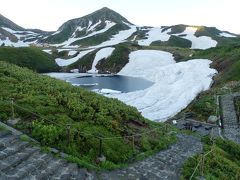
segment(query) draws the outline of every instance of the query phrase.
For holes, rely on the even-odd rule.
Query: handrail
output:
[[[100,139],[105,140],[115,139],[128,138],[140,136],[142,136],[146,134],[148,134],[152,132],[155,132],[156,130],[163,129],[163,128],[167,129],[167,128],[168,125],[166,123],[164,127],[159,127],[158,127],[148,131],[140,133],[132,134],[134,135],[123,136],[107,137],[97,136],[93,134],[85,133],[78,131],[80,130],[74,129],[70,129],[72,130],[79,133],[83,135],[90,136]],[[12,101],[11,102],[7,101],[1,101],[6,103],[8,103],[6,104],[12,105],[22,110],[39,117],[42,118],[42,119],[54,124],[59,127],[62,127],[67,129],[67,126],[69,126],[69,124],[63,124],[59,122],[57,123],[48,119],[45,117],[29,110],[18,105]]]
[[[210,154],[214,151],[215,141],[213,135],[213,128],[211,131],[210,139],[211,138],[210,140],[214,143],[211,145],[211,150],[207,152],[200,157],[202,157],[199,161],[192,174],[190,177],[190,180],[193,178],[200,164],[201,164],[202,168],[201,166],[202,172],[201,173],[203,176],[203,170],[204,166],[203,168],[204,162],[204,158]]]

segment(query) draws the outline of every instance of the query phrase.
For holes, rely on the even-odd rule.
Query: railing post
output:
[[[168,126],[166,122],[165,127],[165,131],[167,134],[168,130]]]
[[[12,119],[16,118],[15,117],[14,104],[14,100],[15,99],[11,98],[11,107],[12,115]]]
[[[201,157],[201,177],[204,177],[204,154],[202,154]]]
[[[132,149],[134,152],[135,146],[135,141],[134,143],[135,140],[133,135],[132,137]]]
[[[71,127],[70,123],[69,125],[68,123],[66,128],[67,134],[67,142],[69,147],[70,143],[70,135],[71,131],[70,133]]]
[[[102,157],[102,137],[99,137],[99,157]]]

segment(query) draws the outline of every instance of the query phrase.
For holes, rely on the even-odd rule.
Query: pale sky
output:
[[[131,22],[137,25],[159,26],[181,24],[214,26],[222,30],[227,30],[231,32],[240,34],[240,22],[239,24],[240,16],[239,10],[240,4],[240,0],[0,0],[0,13],[19,25],[25,28],[35,28],[54,31],[67,20],[80,17],[88,14],[103,7],[109,7],[122,15]]]

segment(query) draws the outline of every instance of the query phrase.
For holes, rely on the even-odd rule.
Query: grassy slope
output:
[[[147,131],[157,127],[156,131],[135,138],[135,146],[132,145],[132,139],[128,138],[109,139],[103,141],[103,153],[106,157],[108,161],[102,167],[107,168],[111,168],[123,163],[127,163],[131,159],[138,156],[141,153],[150,154],[155,151],[166,147],[174,138],[170,135],[164,134],[161,124],[154,123],[144,119],[141,115],[135,108],[128,106],[121,102],[115,99],[110,99],[100,95],[90,92],[78,87],[73,87],[68,83],[35,73],[25,68],[21,68],[5,62],[0,62],[0,84],[4,84],[0,89],[0,104],[1,108],[0,113],[0,119],[7,120],[11,113],[10,105],[4,102],[11,98],[15,99],[16,104],[41,116],[35,115],[16,107],[15,106],[16,116],[22,119],[17,125],[18,128],[24,131],[40,141],[43,145],[56,147],[72,155],[70,159],[82,165],[90,167],[96,167],[95,161],[98,154],[99,146],[99,140],[94,136],[113,137],[119,137]],[[66,125],[71,123],[70,141],[70,145],[67,145]]]
[[[166,46],[175,47],[186,48],[190,48],[192,44],[192,42],[186,39],[176,36],[172,35],[169,39],[168,41],[164,42],[160,41],[156,41],[151,43],[152,46]]]
[[[207,156],[206,157],[204,163],[204,176],[207,180],[210,179],[214,180],[215,179],[239,179],[240,177],[240,145],[234,143],[230,141],[225,141],[221,139],[217,139],[216,141],[216,145],[214,147],[213,153],[211,153]],[[184,168],[181,179],[189,179],[191,176],[200,159],[200,155],[198,155],[191,158],[189,158],[185,163]],[[211,147],[211,142],[209,138],[205,138],[203,139],[204,145],[204,154],[210,151]],[[200,169],[199,167],[193,179],[197,179],[197,177],[200,177]]]
[[[1,47],[0,50],[0,60],[12,63],[22,67],[26,67],[33,70],[41,73],[48,72],[58,71],[60,69],[59,68],[55,62],[53,57],[50,55],[44,52],[39,49],[35,48],[19,48],[5,47]]]

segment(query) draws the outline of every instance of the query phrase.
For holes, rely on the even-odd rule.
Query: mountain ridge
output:
[[[137,26],[130,22],[120,14],[110,8],[105,7],[81,17],[68,20],[59,27],[57,31],[52,32],[48,32],[37,29],[25,29],[17,25],[8,19],[1,15],[0,22],[0,44],[17,47],[22,46],[29,46],[32,44],[39,46],[45,46],[46,43],[49,47],[78,48],[97,48],[115,45],[126,41],[143,46],[170,46],[195,49],[206,49],[217,46],[236,42],[240,36],[236,34],[226,31],[222,31],[214,27],[213,27],[179,24],[170,26],[153,27],[145,26]]]

